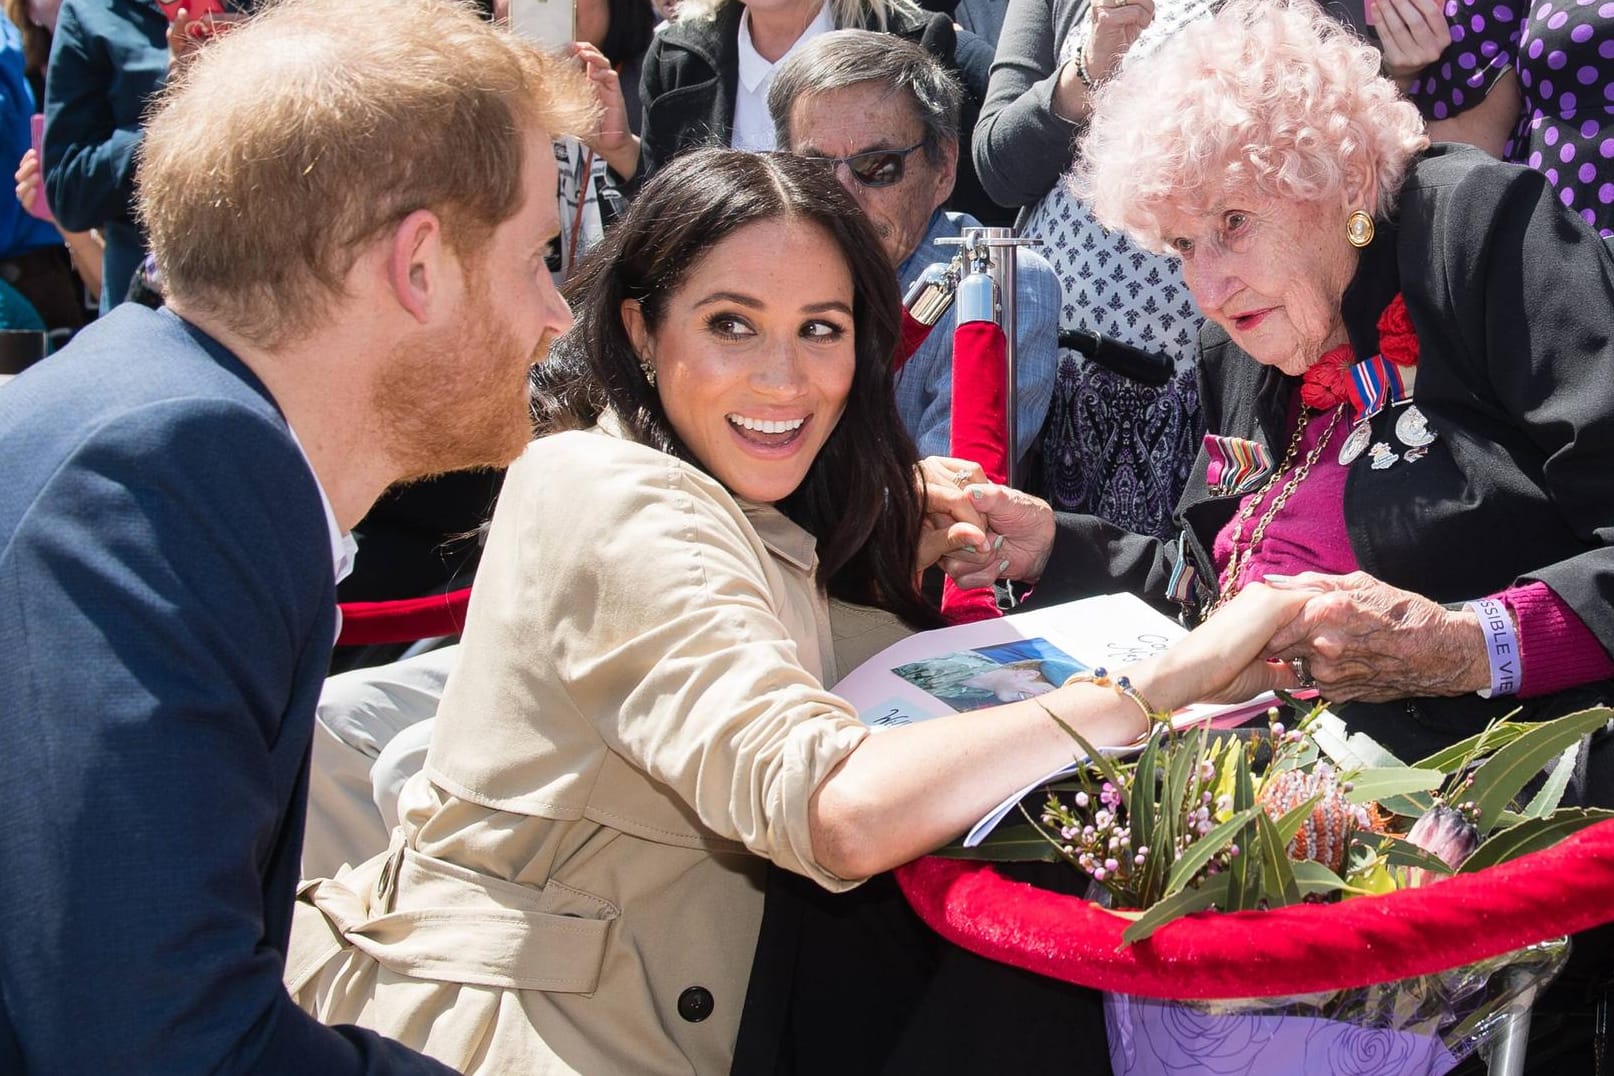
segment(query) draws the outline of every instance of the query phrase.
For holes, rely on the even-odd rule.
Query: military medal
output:
[[[1341,447],[1338,456],[1338,461],[1341,466],[1348,466],[1356,460],[1366,448],[1371,438],[1370,421],[1365,418],[1355,424]]]
[[[1431,444],[1437,437],[1428,427],[1427,419],[1416,405],[1410,405],[1399,417],[1395,425],[1395,433],[1398,439],[1409,448],[1417,448]]]
[[[1378,470],[1386,469],[1395,463],[1399,457],[1385,442],[1378,442],[1373,445],[1368,454],[1372,462],[1371,465],[1373,469]]]

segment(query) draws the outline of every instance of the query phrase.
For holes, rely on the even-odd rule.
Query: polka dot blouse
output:
[[[1445,119],[1479,103],[1509,67],[1516,72],[1522,97],[1521,117],[1505,148],[1504,158],[1541,170],[1558,191],[1561,201],[1606,236],[1614,235],[1614,0],[1447,0],[1446,11],[1454,39],[1445,53],[1413,82],[1409,94],[1429,119]]]

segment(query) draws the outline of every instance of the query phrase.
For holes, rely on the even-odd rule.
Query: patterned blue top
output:
[[[1057,341],[1060,285],[1046,259],[1024,247],[1018,251],[1016,287],[1017,318],[1017,458],[1024,456],[1035,440],[1047,416],[1058,360]],[[899,372],[894,386],[899,415],[922,456],[949,454],[952,389],[952,339],[957,308],[945,314]],[[965,228],[981,226],[976,219],[966,214],[937,210],[922,241],[899,268],[900,285],[904,292],[931,263],[950,261],[957,248],[934,246],[934,239],[960,236]]]
[[[1599,0],[1448,0],[1445,8],[1454,39],[1444,55],[1411,84],[1410,95],[1428,117],[1439,120],[1459,113],[1481,102],[1508,68],[1516,71],[1522,98],[1521,117],[1505,148],[1504,159],[1539,169],[1559,192],[1560,200],[1605,236],[1614,236],[1614,1]]]

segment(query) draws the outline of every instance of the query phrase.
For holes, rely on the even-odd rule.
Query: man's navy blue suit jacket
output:
[[[314,477],[265,386],[225,348],[171,313],[125,305],[83,332],[70,346],[0,389],[0,786],[7,804],[0,816],[0,1072],[293,1072],[446,1071],[366,1031],[323,1027],[291,1003],[281,979],[303,834],[312,719],[336,626],[330,538]]]

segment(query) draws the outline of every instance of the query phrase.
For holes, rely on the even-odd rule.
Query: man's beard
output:
[[[498,317],[491,302],[468,305],[460,326],[441,330],[396,349],[372,392],[386,446],[405,482],[455,470],[507,467],[532,439],[528,381],[529,369],[546,355],[552,334],[546,334],[535,351],[523,354],[508,323]]]

